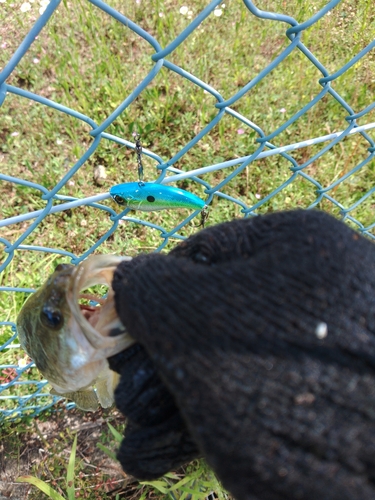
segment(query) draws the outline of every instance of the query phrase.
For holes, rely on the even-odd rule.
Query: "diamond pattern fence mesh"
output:
[[[146,180],[162,184],[178,186],[199,195],[210,209],[207,224],[287,208],[318,208],[329,211],[368,237],[375,238],[375,219],[373,215],[375,142],[372,137],[375,81],[374,76],[375,23],[370,1],[259,2],[257,7],[251,0],[196,2],[191,7],[175,2],[143,4],[139,0],[112,6],[100,0],[82,0],[76,4],[52,0],[34,17],[29,13],[35,4],[0,5],[0,31],[4,57],[0,80],[0,114],[3,127],[0,178],[2,182],[1,226],[0,419],[36,415],[60,401],[58,397],[49,395],[48,386],[19,346],[15,318],[25,298],[46,279],[57,262],[78,263],[93,253],[131,254],[166,249],[198,230],[200,210],[168,210],[155,213],[135,211],[114,204],[109,195],[110,186],[136,180],[135,131],[141,134]],[[9,7],[25,14],[25,23],[10,25]],[[103,77],[99,67],[105,62],[112,72]],[[35,71],[43,65],[43,86]],[[17,47],[6,40],[21,38]],[[85,87],[90,73],[92,86]]]

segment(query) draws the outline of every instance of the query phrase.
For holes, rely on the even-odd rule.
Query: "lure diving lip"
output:
[[[162,185],[157,183],[143,182],[133,182],[116,185],[112,187],[109,192],[114,201],[120,205],[123,205],[134,210],[146,211],[156,211],[166,209],[186,208],[187,209],[201,210],[206,207],[205,202],[197,196],[185,190],[169,186]]]

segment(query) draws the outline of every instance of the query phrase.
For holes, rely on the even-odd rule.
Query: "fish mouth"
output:
[[[114,292],[111,286],[114,272],[118,264],[123,261],[130,261],[131,257],[121,257],[113,255],[94,255],[89,257],[73,269],[67,289],[66,298],[73,317],[89,344],[104,357],[112,356],[128,348],[135,342],[126,331],[117,314],[115,307]],[[95,299],[101,304],[97,307],[92,307],[80,304],[80,298],[94,298],[80,292],[92,286],[101,284],[109,286],[106,299]]]

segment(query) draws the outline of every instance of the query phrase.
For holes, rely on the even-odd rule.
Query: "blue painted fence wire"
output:
[[[375,106],[375,101],[360,112],[353,110],[337,91],[332,88],[332,83],[346,72],[375,46],[375,40],[365,47],[360,52],[332,75],[302,42],[303,32],[312,26],[339,4],[341,0],[332,0],[301,25],[291,16],[259,10],[250,0],[243,0],[250,16],[285,24],[285,35],[289,41],[288,46],[265,68],[253,79],[226,101],[218,91],[185,70],[171,62],[168,58],[208,16],[213,16],[214,10],[220,7],[222,0],[215,0],[208,4],[180,35],[163,49],[152,35],[101,0],[87,0],[146,41],[154,51],[152,57],[153,67],[144,79],[102,123],[97,124],[91,118],[42,96],[6,83],[8,78],[19,63],[58,7],[61,0],[52,0],[13,55],[0,75],[0,106],[9,94],[15,94],[67,115],[90,126],[91,144],[86,151],[55,186],[50,191],[42,185],[0,173],[0,180],[29,187],[39,191],[44,208],[6,218],[0,222],[0,228],[29,221],[27,229],[13,242],[0,236],[3,258],[0,271],[5,270],[11,263],[17,251],[31,251],[52,253],[70,257],[73,264],[77,264],[93,252],[116,231],[121,220],[129,221],[146,226],[160,232],[161,242],[158,251],[165,247],[171,237],[181,239],[180,230],[200,213],[194,212],[170,231],[139,217],[129,217],[127,209],[118,214],[102,202],[110,196],[106,193],[82,199],[59,195],[60,191],[96,150],[102,141],[111,141],[134,149],[135,144],[123,138],[109,134],[106,130],[150,84],[162,68],[173,72],[212,95],[216,100],[213,119],[174,156],[166,161],[153,152],[145,150],[144,154],[154,161],[160,175],[155,181],[166,184],[188,178],[204,186],[208,205],[216,196],[240,205],[243,216],[256,215],[256,211],[298,178],[311,183],[316,188],[316,200],[306,208],[311,208],[326,200],[337,207],[343,218],[355,225],[360,232],[372,238],[375,221],[364,226],[353,214],[357,207],[374,193],[375,185],[351,206],[345,206],[334,198],[334,188],[370,162],[375,154],[375,143],[366,131],[375,127],[375,122],[359,126],[356,121],[371,111]],[[319,70],[321,91],[281,126],[268,135],[257,125],[231,107],[260,83],[268,74],[285,60],[292,51],[299,51]],[[23,244],[27,238],[47,215],[84,206],[94,207],[109,214],[112,224],[109,230],[84,253],[78,256],[66,250]],[[255,132],[258,146],[253,154],[183,172],[174,166],[183,156],[219,123],[226,114],[238,120],[239,125]],[[0,420],[28,415],[33,416],[54,405],[59,398],[46,395],[46,381],[23,379],[22,375],[35,365],[29,363],[25,366],[11,364],[1,365],[0,404]],[[281,155],[289,164],[291,176],[265,197],[252,206],[246,205],[241,199],[230,196],[220,190],[252,163],[273,155]],[[347,114],[347,127],[342,131],[280,147],[275,146],[272,141],[328,95],[338,102]],[[306,168],[325,154],[346,137],[359,133],[368,144],[367,156],[342,177],[328,186],[324,186],[306,172]],[[298,163],[291,154],[295,150],[318,144],[323,144],[319,151],[303,163]],[[219,184],[213,187],[199,176],[231,167],[236,167]],[[16,327],[12,320],[0,323],[3,328],[11,329],[12,335],[0,348],[0,352],[18,346]],[[12,394],[12,388],[18,385],[29,385],[29,392],[22,396]],[[34,290],[3,286],[0,290],[6,293],[29,292]]]

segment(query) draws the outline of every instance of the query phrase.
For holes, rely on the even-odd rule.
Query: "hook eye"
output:
[[[125,199],[122,197],[118,195],[114,195],[113,198],[116,203],[120,205],[125,205]]]

